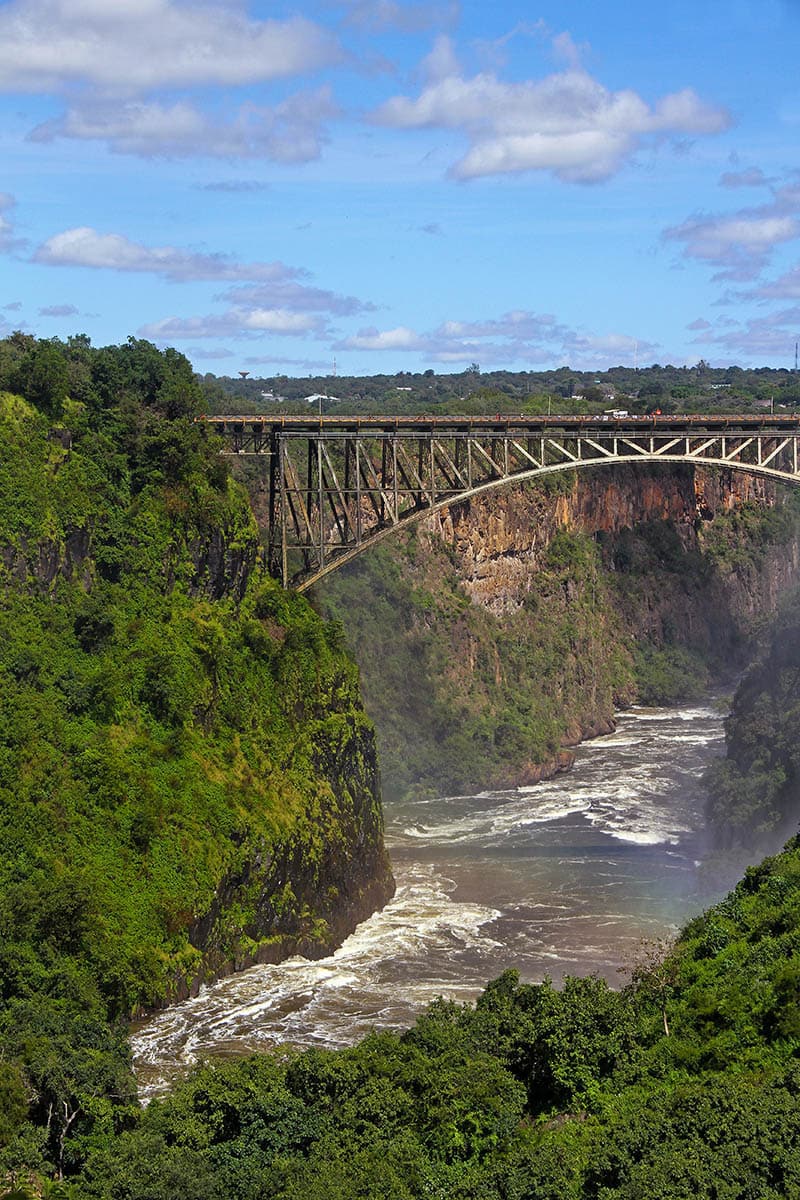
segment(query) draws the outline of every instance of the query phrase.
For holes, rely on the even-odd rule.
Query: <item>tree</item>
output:
[[[661,1015],[665,1037],[670,1037],[670,1031],[667,1012],[669,1002],[679,981],[679,966],[675,951],[675,941],[666,938],[647,941],[641,940],[630,974],[630,987],[635,990],[636,997],[646,999],[657,1005]]]
[[[50,341],[38,341],[19,363],[10,380],[10,389],[24,396],[27,400],[49,416],[57,419],[62,415],[64,402],[67,398],[69,377],[66,359],[60,349]]]

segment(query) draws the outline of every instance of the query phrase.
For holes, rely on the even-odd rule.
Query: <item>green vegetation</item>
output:
[[[596,978],[568,980],[559,992],[548,983],[524,986],[511,971],[490,984],[474,1006],[436,1001],[407,1033],[373,1035],[352,1049],[258,1057],[199,1068],[169,1096],[128,1117],[115,1139],[96,1137],[71,1194],[89,1200],[356,1200],[360,1198],[466,1200],[695,1200],[783,1200],[800,1192],[796,1131],[800,1113],[800,840],[795,839],[783,853],[751,870],[726,900],[688,925],[674,947],[645,947],[626,987],[618,993]]]
[[[187,360],[140,341],[94,351],[82,337],[63,344],[15,335],[0,344],[0,1138],[23,1123],[10,1154],[44,1170],[73,1171],[93,1139],[124,1124],[133,1093],[126,1043],[115,1024],[137,1009],[175,997],[225,965],[294,951],[323,952],[388,893],[389,875],[382,840],[374,735],[359,703],[356,670],[341,650],[341,633],[256,569],[258,534],[245,491],[231,480],[202,424],[193,422],[199,395]]]
[[[436,1200],[694,1200],[770,1200],[800,1194],[796,1133],[800,1102],[800,839],[747,875],[730,897],[687,927],[674,948],[645,947],[620,993],[594,978],[533,986],[507,972],[470,1007],[437,1001],[407,1033],[377,1035],[344,1052],[287,1053],[201,1067],[169,1096],[143,1110],[137,1105],[124,1022],[137,1009],[178,995],[227,964],[327,948],[390,889],[381,833],[374,734],[361,709],[355,669],[343,651],[343,625],[325,621],[258,571],[258,533],[244,493],[229,477],[203,424],[192,421],[201,397],[185,358],[140,341],[95,350],[85,338],[44,342],[16,333],[0,347],[0,1195],[65,1200]],[[387,546],[360,561],[329,603],[370,641],[383,680],[375,701],[399,787],[486,777],[486,769],[533,768],[632,690],[687,689],[718,645],[686,617],[742,575],[752,583],[771,547],[794,535],[794,516],[743,508],[693,542],[666,520],[598,539],[558,521],[536,547],[536,578],[517,606],[477,606],[465,591],[455,546],[419,531],[397,552]],[[742,737],[715,789],[716,819],[743,827],[783,821],[795,787],[792,740],[800,656],[799,626],[789,617],[736,702]],[[572,500],[567,477],[555,487],[527,491],[534,518]],[[420,741],[410,756],[403,722]],[[633,618],[647,611],[646,639]]]
[[[632,674],[619,627],[602,583],[596,587],[598,551],[589,537],[564,532],[552,541],[522,608],[497,615],[471,602],[445,547],[413,536],[404,547],[386,545],[370,552],[319,590],[325,613],[341,620],[360,662],[365,703],[377,727],[385,793],[390,796],[412,790],[458,791],[509,778],[556,759],[566,740],[576,740],[581,729],[593,724],[598,713],[610,715],[618,698],[631,692]]]

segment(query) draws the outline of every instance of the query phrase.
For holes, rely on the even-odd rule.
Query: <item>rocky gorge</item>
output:
[[[797,577],[800,560],[800,526],[793,496],[745,473],[697,468],[643,467],[566,473],[544,482],[532,481],[443,509],[406,534],[365,555],[317,589],[317,602],[325,613],[342,620],[360,666],[365,702],[376,723],[387,794],[402,795],[427,787],[446,790],[527,783],[570,765],[570,746],[613,727],[615,709],[636,699],[658,703],[698,694],[712,678],[731,678],[744,665],[758,632]]]

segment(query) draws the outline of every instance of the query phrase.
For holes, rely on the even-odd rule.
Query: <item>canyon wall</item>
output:
[[[491,492],[440,511],[411,530],[372,549],[316,589],[315,602],[342,621],[360,665],[366,706],[377,725],[385,789],[390,796],[427,789],[454,790],[531,781],[568,764],[576,741],[613,727],[615,709],[632,701],[667,702],[702,692],[712,678],[732,674],[744,664],[759,626],[797,576],[800,551],[795,504],[767,481],[733,471],[644,466],[568,473]]]
[[[797,732],[800,721],[800,615],[796,590],[787,597],[756,659],[740,680],[726,724],[726,756],[714,763],[707,782],[709,790],[708,819],[718,844],[738,856],[743,850],[746,862],[752,861],[754,852],[768,852],[777,842],[796,834],[800,812],[800,748]]]

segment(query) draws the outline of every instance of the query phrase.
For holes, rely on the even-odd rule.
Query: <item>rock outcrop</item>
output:
[[[498,615],[521,607],[543,565],[552,539],[560,529],[613,536],[653,522],[672,522],[687,551],[701,548],[703,527],[719,515],[747,502],[771,509],[778,502],[776,487],[768,480],[734,471],[648,466],[581,471],[558,477],[554,488],[529,484],[489,493],[442,510],[423,524],[423,535],[449,545],[458,567],[460,581],[472,600]],[[786,578],[793,576],[797,562],[787,561]],[[774,585],[779,591],[785,584],[778,578]]]

